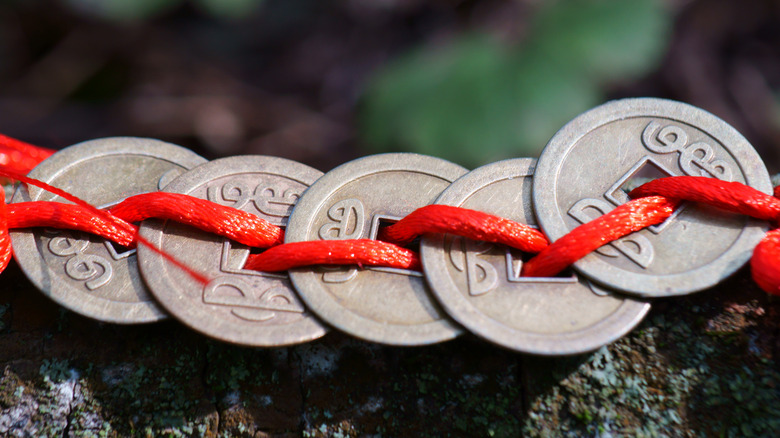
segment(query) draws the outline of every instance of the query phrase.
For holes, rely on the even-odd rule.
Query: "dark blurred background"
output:
[[[654,96],[680,100],[706,109],[731,123],[755,145],[773,173],[780,168],[780,3],[775,0],[601,0],[597,1],[309,0],[0,0],[0,132],[41,146],[59,148],[97,137],[125,135],[152,137],[187,146],[209,158],[239,154],[267,154],[288,157],[325,170],[353,158],[381,151],[412,151],[444,157],[470,167],[508,157],[537,156],[549,137],[574,115],[610,99],[631,96]]]

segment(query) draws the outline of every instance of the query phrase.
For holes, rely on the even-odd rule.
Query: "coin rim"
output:
[[[450,340],[461,334],[463,330],[448,318],[445,311],[440,310],[442,318],[428,323],[416,325],[393,325],[381,323],[358,314],[349,309],[338,304],[337,300],[325,289],[310,268],[297,268],[289,271],[292,282],[307,306],[323,320],[334,327],[353,336],[364,340],[391,345],[404,346],[425,345]],[[452,182],[468,171],[463,167],[443,159],[414,153],[388,153],[363,157],[343,164],[328,172],[305,193],[293,209],[285,235],[285,243],[307,240],[310,229],[309,224],[322,206],[323,202],[345,185],[359,178],[378,173],[397,171],[405,171],[421,173]],[[434,306],[438,308],[438,303],[433,297],[424,280],[422,284]],[[432,168],[439,169],[441,174],[433,174]],[[380,293],[380,291],[366,291],[370,293]]]
[[[556,202],[557,182],[563,161],[580,139],[597,128],[616,121],[640,117],[657,117],[689,125],[705,133],[716,140],[732,155],[742,171],[747,185],[767,194],[773,193],[768,172],[760,157],[747,140],[734,128],[718,117],[702,109],[680,102],[654,98],[635,98],[612,101],[590,110],[576,117],[557,132],[550,140],[539,158],[533,185],[533,204],[540,227],[551,240],[556,240],[570,231]],[[573,264],[576,271],[599,283],[626,293],[642,297],[661,297],[685,295],[711,287],[733,274],[751,258],[752,250],[768,230],[767,222],[749,218],[743,230],[731,246],[711,263],[682,273],[661,275],[653,275],[629,272],[604,261],[592,253]]]
[[[574,332],[554,333],[535,333],[511,327],[491,317],[472,304],[462,293],[447,270],[447,264],[444,260],[444,242],[447,234],[432,234],[424,236],[421,243],[421,257],[426,279],[434,295],[445,310],[452,318],[479,337],[502,347],[521,352],[542,355],[568,355],[589,352],[618,339],[633,329],[646,315],[651,307],[649,303],[627,297],[615,296],[616,300],[623,297],[623,303],[605,318]],[[533,177],[536,160],[531,158],[520,158],[500,161],[477,168],[452,183],[436,200],[435,204],[461,207],[471,196],[490,185],[505,180]],[[580,284],[587,289],[586,280],[577,278]]]
[[[10,231],[14,255],[17,263],[30,281],[45,295],[64,307],[76,313],[101,321],[120,324],[150,323],[169,318],[167,314],[153,301],[130,303],[109,300],[90,295],[70,286],[66,283],[51,280],[60,274],[53,273],[38,250],[33,231],[16,230]],[[60,150],[43,161],[28,174],[29,177],[48,183],[54,180],[71,166],[95,159],[118,155],[128,155],[145,156],[170,162],[181,167],[190,168],[207,161],[187,148],[154,139],[131,137],[109,137],[82,142]],[[22,184],[16,191],[11,202],[26,202],[38,200],[45,192],[42,188]]]
[[[327,327],[320,323],[311,312],[304,320],[291,324],[261,327],[257,330],[222,319],[213,318],[207,319],[201,315],[182,311],[182,307],[176,305],[187,298],[185,294],[177,292],[178,286],[165,272],[166,259],[161,255],[143,246],[138,249],[139,269],[151,292],[161,306],[180,322],[196,331],[213,338],[239,345],[262,347],[274,347],[294,345],[318,339],[327,333]],[[241,174],[268,174],[282,176],[309,186],[323,175],[321,171],[298,162],[278,157],[259,155],[235,156],[210,161],[182,174],[170,182],[163,190],[165,192],[187,194],[216,179]],[[156,219],[142,221],[138,233],[161,249],[163,244],[165,221]],[[296,290],[291,287],[292,292],[298,295]],[[184,306],[185,310],[191,307]]]

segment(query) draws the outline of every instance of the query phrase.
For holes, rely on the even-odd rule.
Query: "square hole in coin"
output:
[[[382,230],[398,222],[400,218],[393,216],[376,214],[372,219],[372,223],[369,238],[376,240]],[[403,246],[405,248],[419,253],[420,249],[420,244],[421,238],[418,237],[408,244]]]
[[[659,168],[649,164],[642,167],[621,186],[621,190],[627,195],[634,189],[648,182],[661,178],[671,176],[665,173]]]
[[[670,176],[674,176],[674,174],[652,158],[646,156],[641,159],[633,166],[610,187],[605,194],[605,198],[616,205],[622,204],[630,200],[628,193],[635,188],[643,184],[656,179]]]
[[[249,260],[254,256],[264,253],[269,248],[252,247],[224,238],[222,246],[220,268],[222,272],[258,275],[268,277],[277,277],[284,278],[287,274],[272,273],[250,270],[246,270],[244,267]],[[282,224],[276,224],[284,232],[286,229],[286,218]]]
[[[633,189],[653,180],[676,175],[661,164],[649,156],[646,156],[641,159],[633,166],[606,191],[604,197],[616,206],[623,204],[631,200],[628,194]],[[660,224],[647,228],[655,234],[660,234],[684,209],[687,205],[683,202],[670,217]]]
[[[107,250],[111,256],[115,260],[120,260],[128,257],[131,255],[136,253],[136,248],[131,249],[120,245],[114,242],[109,240],[105,240],[104,243]]]
[[[381,230],[398,222],[401,218],[395,216],[375,214],[372,218],[371,226],[368,238],[376,240]],[[384,272],[409,276],[422,277],[422,273],[417,271],[393,268],[371,267],[370,269],[374,271]],[[405,248],[419,253],[420,249],[420,238],[418,237],[408,244],[403,246]]]

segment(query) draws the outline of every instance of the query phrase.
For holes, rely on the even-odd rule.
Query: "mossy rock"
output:
[[[714,289],[694,295],[654,301],[650,316],[628,336],[591,354],[558,358],[543,358],[510,352],[468,335],[444,344],[413,348],[383,347],[333,333],[316,342],[289,348],[261,349],[236,347],[202,337],[172,321],[145,326],[116,326],[94,322],[57,307],[35,290],[13,265],[3,276],[3,289],[0,293],[0,413],[0,436],[189,436],[214,437],[481,436],[777,436],[780,428],[780,370],[778,366],[778,303],[759,290],[744,272]]]

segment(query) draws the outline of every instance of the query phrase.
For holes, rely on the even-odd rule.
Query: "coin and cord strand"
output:
[[[579,259],[598,248],[633,232],[662,222],[670,216],[681,201],[701,202],[722,209],[769,221],[780,221],[780,199],[762,193],[743,184],[725,182],[704,177],[677,176],[653,180],[633,190],[630,195],[634,200],[573,230],[566,236],[549,245],[546,238],[537,230],[509,220],[477,211],[438,205],[424,206],[397,223],[383,229],[378,240],[311,241],[283,244],[284,230],[243,211],[187,196],[160,192],[142,194],[131,197],[109,210],[110,215],[99,215],[98,210],[84,205],[39,201],[6,205],[5,228],[50,227],[77,230],[91,233],[125,246],[133,246],[134,234],[126,232],[132,223],[150,218],[169,219],[229,238],[251,246],[270,249],[250,257],[245,266],[249,269],[272,272],[319,264],[357,264],[419,270],[419,258],[411,251],[401,247],[425,233],[449,233],[472,239],[501,243],[531,253],[542,253],[524,265],[523,276],[548,277],[556,275]],[[757,247],[752,262],[754,279],[766,292],[780,295],[780,274],[772,274],[775,259],[780,258],[780,229],[769,232]],[[31,179],[0,165],[0,176],[38,186],[63,196],[65,192]],[[4,147],[9,137],[0,136],[0,142]],[[116,225],[124,225],[123,233]]]
[[[522,282],[522,278],[552,277],[581,258],[609,243],[647,227],[659,227],[686,207],[684,201],[702,203],[727,211],[775,223],[780,219],[780,200],[741,183],[702,176],[675,176],[653,180],[631,191],[626,202],[592,220],[586,220],[549,244],[543,233],[521,222],[533,224],[532,213],[499,211],[489,215],[486,206],[470,204],[454,195],[450,196],[451,205],[426,205],[397,215],[395,224],[381,228],[372,226],[372,234],[358,239],[351,235],[330,240],[285,241],[283,228],[290,211],[265,216],[279,219],[273,223],[244,210],[212,202],[212,192],[206,193],[204,184],[221,165],[207,166],[200,157],[173,149],[155,158],[155,182],[159,189],[172,178],[184,173],[178,193],[158,192],[148,187],[139,187],[117,204],[96,201],[92,192],[86,201],[53,186],[43,170],[24,175],[54,152],[0,135],[0,175],[26,184],[30,196],[0,207],[0,270],[5,268],[11,256],[9,229],[40,227],[84,231],[116,243],[125,248],[139,247],[171,262],[202,287],[212,280],[213,273],[203,274],[205,268],[196,260],[179,261],[180,254],[171,255],[159,241],[143,237],[155,235],[142,233],[132,223],[154,218],[187,225],[246,247],[268,248],[260,254],[239,251],[238,262],[223,259],[221,264],[237,263],[234,273],[287,271],[293,269],[292,279],[297,288],[303,281],[296,267],[315,265],[357,265],[390,272],[409,272],[422,269],[418,253],[402,247],[427,232],[465,237],[469,241],[498,243],[536,256],[521,263],[514,282]],[[770,293],[780,295],[780,230],[767,232],[755,248],[750,260],[754,279],[761,288]],[[451,185],[476,193],[493,183],[485,175],[505,172],[504,180],[533,176],[535,160],[517,160],[497,163],[475,170],[471,181],[465,176]],[[325,329],[306,317],[296,321],[303,331],[292,338],[261,341],[241,338],[241,327],[224,340],[249,345],[282,345],[314,339],[325,333]],[[658,139],[672,131],[671,148],[663,149],[642,137],[647,149],[664,154],[679,151],[681,164],[685,154],[703,151],[706,158],[709,146],[701,142],[685,145],[685,134],[668,127],[659,130]],[[162,150],[172,145],[145,139],[111,139],[115,145],[105,146],[97,139],[91,150],[98,149],[106,157],[137,149]],[[383,334],[362,335],[340,326],[344,330],[365,339],[400,345],[413,345],[434,342],[454,337],[459,331],[452,329],[432,333],[430,329],[421,330],[420,339],[392,339]],[[56,256],[70,257],[67,262],[74,265],[81,260],[91,260],[77,241],[66,237],[41,236]],[[480,324],[492,324],[480,315],[475,324],[470,319],[475,310],[469,309],[458,315],[458,305],[434,290],[437,297],[458,322],[480,335]],[[162,310],[150,310],[148,304],[144,306],[121,310],[136,319],[103,319],[122,323],[154,321],[165,316]],[[277,204],[291,207],[305,189],[319,178],[321,173],[308,168],[295,171],[303,172],[295,184],[304,184]],[[288,160],[261,157],[255,167],[279,168],[274,172],[264,172],[280,179],[285,170],[299,165]],[[563,347],[559,350],[538,350],[506,341],[491,339],[486,333],[485,338],[511,348],[544,354],[571,354],[583,346]],[[464,241],[449,240],[432,244],[424,240],[421,247],[424,257],[437,245],[470,247]],[[448,164],[441,164],[447,184],[460,177],[465,171]],[[261,281],[275,282],[277,289],[291,289],[287,276],[269,275]],[[245,196],[240,187],[224,186],[222,195],[225,199]],[[634,325],[649,308],[637,300],[637,307],[629,311]],[[362,168],[388,161],[394,167],[394,157],[363,158]],[[303,308],[289,292],[282,293],[293,311],[306,316]],[[49,192],[73,203],[54,202],[42,196],[42,192]],[[51,297],[67,306],[66,290]],[[59,172],[57,161],[47,160],[50,173]],[[149,300],[142,288],[132,293],[140,297],[138,301]],[[475,262],[466,255],[465,263],[451,260],[456,270],[463,270],[457,264]],[[117,257],[113,247],[114,259],[135,257],[131,250]],[[507,249],[507,276],[514,265]],[[645,133],[660,129],[651,121],[645,129]],[[477,253],[487,257],[492,250],[477,247]],[[348,214],[348,204],[338,204],[344,217]],[[258,277],[246,276],[241,282],[258,282]],[[230,166],[241,167],[242,158],[236,157]],[[187,179],[187,169],[203,169]],[[249,320],[263,315],[246,313],[242,317]],[[470,290],[475,297],[486,291]],[[333,229],[322,226],[320,235]],[[561,282],[577,282],[574,276]],[[446,189],[437,202],[447,197]],[[723,172],[727,166],[723,165],[715,170]],[[508,335],[519,336],[516,332],[508,331]],[[587,281],[589,289],[598,289]],[[96,288],[104,285],[93,281]],[[527,169],[518,173],[517,167]],[[91,205],[102,205],[100,210]],[[585,349],[599,347],[594,344]]]

